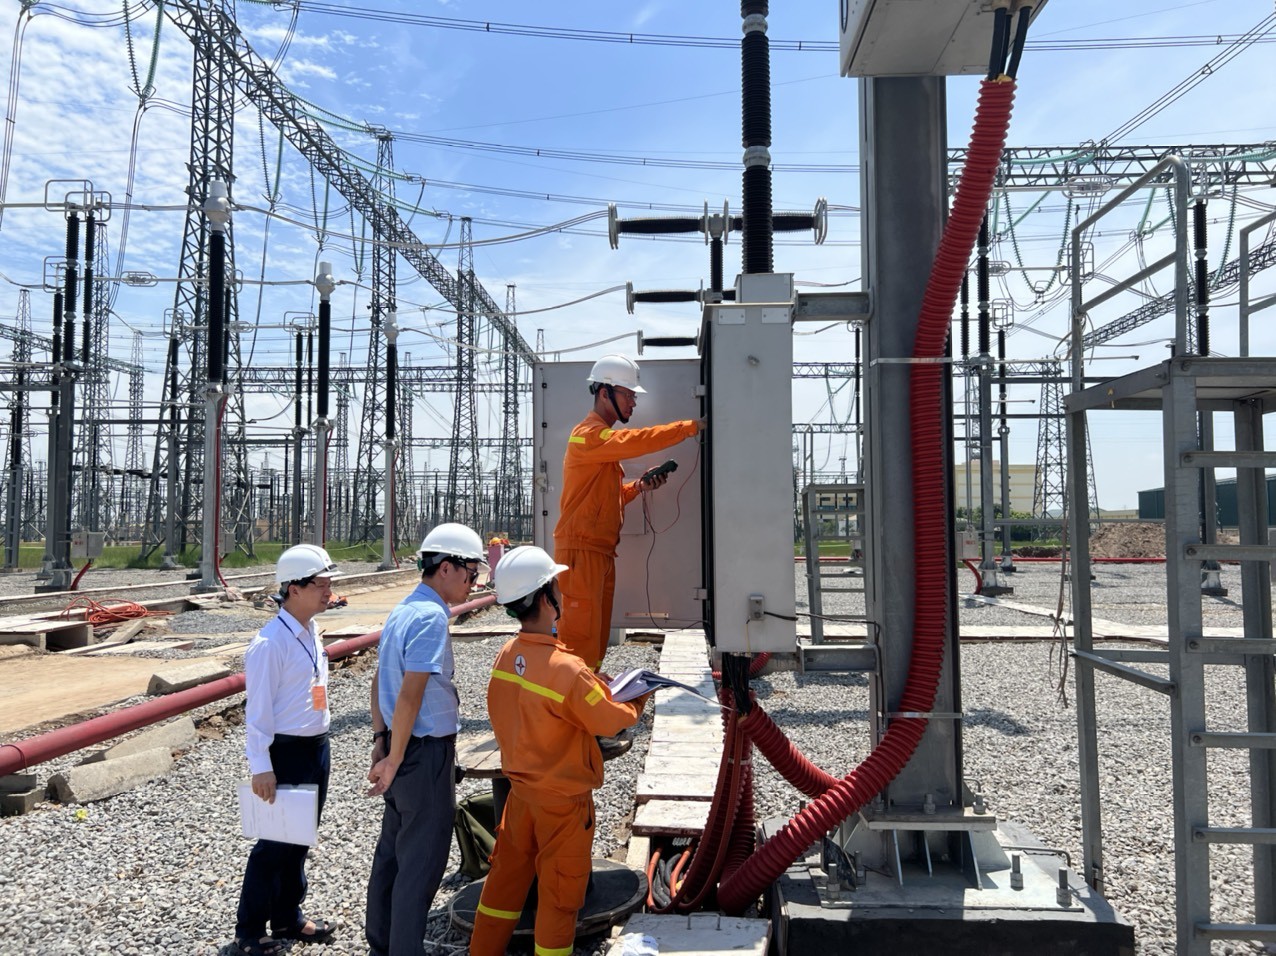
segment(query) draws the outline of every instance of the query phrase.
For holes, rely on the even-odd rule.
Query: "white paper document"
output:
[[[663,687],[676,687],[686,690],[712,702],[716,702],[692,686],[658,674],[648,669],[637,668],[626,671],[612,679],[608,686],[613,700],[617,702],[626,702]]]
[[[254,794],[250,784],[241,784],[238,788],[242,836],[252,839],[264,839],[302,845],[313,846],[317,844],[318,811],[318,785],[277,786],[274,803],[268,803]]]

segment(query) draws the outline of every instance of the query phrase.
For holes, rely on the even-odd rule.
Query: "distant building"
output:
[[[1216,511],[1218,524],[1223,527],[1235,527],[1239,525],[1237,507],[1237,483],[1235,479],[1223,479],[1216,482]],[[1138,518],[1146,520],[1165,520],[1165,494],[1164,487],[1138,492],[1139,503]],[[1269,526],[1276,527],[1276,476],[1267,476],[1267,509]]]
[[[958,461],[955,466],[954,500],[956,508],[976,510],[981,506],[981,468],[979,459],[966,462]],[[1032,513],[1037,480],[1036,464],[1010,464],[1008,469],[1010,482],[1010,512]],[[999,508],[1001,504],[1001,461],[994,460],[992,464],[994,505]]]

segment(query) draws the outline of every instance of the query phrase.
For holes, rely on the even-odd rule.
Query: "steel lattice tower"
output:
[[[329,493],[339,496],[329,502],[330,527],[329,532],[331,538],[344,541],[353,540],[349,498],[351,477],[349,461],[349,414],[350,392],[347,387],[337,387],[336,392],[336,412],[333,422],[333,429],[331,443],[333,464],[329,484]],[[342,368],[346,367],[346,356],[342,353]]]
[[[203,482],[203,421],[205,352],[207,253],[210,225],[201,208],[213,181],[222,181],[233,196],[233,131],[235,114],[237,61],[211,31],[200,30],[187,32],[194,47],[192,108],[188,200],[166,366],[166,393],[156,440],[147,505],[146,531],[142,553],[146,557],[163,542],[167,556],[174,558],[200,537]],[[225,16],[224,0],[187,0],[182,8],[209,17]],[[234,283],[227,283],[226,327],[233,328],[237,317]],[[175,471],[179,490],[177,501],[169,501],[165,480]],[[228,224],[226,235],[227,262],[233,259],[233,230]],[[166,513],[173,509],[171,528],[174,539],[170,541]]]
[[[518,383],[519,379],[519,357],[512,349],[506,348],[502,350],[502,438],[495,493],[494,517],[496,530],[502,531],[518,540],[523,540],[531,529],[524,527],[522,479],[522,455],[520,446]],[[506,300],[506,315],[511,324],[517,327],[516,314],[516,285],[508,284]]]
[[[445,508],[449,519],[474,527],[480,522],[479,495],[481,475],[477,442],[478,426],[475,400],[476,284],[473,263],[471,219],[464,216],[461,220],[458,284],[462,291],[462,303],[457,312],[457,369],[453,426]]]
[[[142,333],[134,331],[132,339],[130,360],[137,370],[128,374],[128,398],[129,420],[126,433],[124,490],[122,504],[122,513],[119,524],[121,536],[130,540],[141,533],[141,510],[145,503],[145,494],[139,486],[143,472],[143,452],[142,429],[144,383]]]
[[[94,282],[84,297],[85,339],[92,344],[88,355],[81,354],[83,391],[82,428],[74,452],[80,468],[77,513],[79,525],[88,530],[112,529],[114,511],[109,493],[104,498],[102,491],[104,469],[109,470],[112,459],[110,426],[107,357],[109,353],[109,306],[106,283]],[[110,268],[106,245],[106,223],[90,219],[87,226],[94,231],[94,261],[88,264],[96,277],[107,275]]]
[[[4,476],[5,489],[4,502],[12,501],[22,516],[19,538],[25,541],[35,537],[37,524],[35,520],[36,504],[34,497],[35,486],[32,473],[32,459],[30,435],[30,407],[27,391],[15,390],[10,401],[10,429],[18,428],[21,436],[14,446],[12,430],[7,435],[8,461]],[[31,304],[29,289],[19,289],[16,331],[12,353],[16,369],[16,382],[23,385],[27,377],[26,367],[32,362]],[[21,468],[22,479],[16,495],[10,496],[8,485],[14,464],[15,453]]]
[[[1036,461],[1037,479],[1034,486],[1033,519],[1061,519],[1067,507],[1066,484],[1066,447],[1064,429],[1064,379],[1060,362],[1041,362],[1039,370],[1042,380],[1037,456]],[[1087,431],[1087,458],[1090,465],[1088,490],[1090,515],[1094,519],[1098,519],[1097,488],[1093,472],[1090,439]],[[1036,534],[1042,535],[1045,530],[1039,527]]]
[[[414,482],[413,427],[413,411],[414,391],[404,375],[405,367],[400,364],[396,387],[398,391],[396,403],[396,412],[399,442],[398,463],[396,469],[396,542],[420,537],[419,514],[416,505],[418,498]],[[401,359],[405,353],[400,352]]]
[[[385,472],[380,464],[383,451],[382,441],[386,410],[385,378],[380,372],[383,368],[383,326],[385,314],[396,309],[395,268],[395,252],[373,223],[373,265],[370,332],[367,359],[368,379],[362,398],[362,410],[354,478],[354,500],[352,504],[352,541],[369,541],[377,536],[376,527],[381,517],[376,504]],[[377,172],[374,186],[380,194],[392,199],[394,190],[393,171],[393,139],[387,132],[377,136]]]

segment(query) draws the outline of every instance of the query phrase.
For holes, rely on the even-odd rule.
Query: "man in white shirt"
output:
[[[313,625],[313,617],[327,609],[336,568],[325,549],[305,543],[283,552],[275,568],[281,606],[277,616],[264,626],[245,652],[246,706],[246,749],[254,795],[273,804],[277,785],[317,785],[319,813],[324,805],[330,769],[327,655]],[[234,950],[243,956],[269,956],[283,952],[283,940],[321,942],[330,938],[334,927],[326,920],[306,918],[300,909],[308,888],[303,866],[309,847],[261,839],[253,847],[246,866],[237,915]],[[272,935],[265,935],[268,921]]]

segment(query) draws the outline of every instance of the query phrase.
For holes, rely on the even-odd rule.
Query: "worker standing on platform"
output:
[[[516,547],[505,555],[493,573],[498,602],[520,620],[521,632],[501,649],[494,666],[487,697],[489,717],[501,754],[502,771],[511,787],[497,833],[491,868],[482,890],[469,951],[472,956],[500,956],[505,953],[534,877],[539,881],[534,937],[536,954],[570,954],[575,934],[577,915],[587,892],[595,821],[593,791],[602,784],[603,762],[595,736],[615,734],[638,721],[647,695],[625,704],[612,701],[607,685],[580,659],[555,638],[554,627],[559,618],[560,594],[555,578],[567,570],[538,547]]]
[[[280,611],[253,639],[244,655],[246,746],[253,794],[273,804],[278,786],[318,785],[318,814],[322,814],[330,769],[327,654],[313,624],[313,617],[327,609],[337,568],[325,550],[311,543],[288,548],[275,565]],[[237,914],[234,950],[243,956],[265,956],[283,952],[283,940],[326,941],[334,930],[327,920],[306,918],[300,909],[308,888],[304,865],[309,846],[262,839],[254,845],[246,865]],[[270,921],[272,937],[266,937],[266,922]]]
[[[667,474],[625,482],[622,461],[664,449],[698,433],[704,421],[689,420],[634,429],[614,430],[616,422],[627,423],[637,404],[637,395],[646,392],[640,385],[637,363],[624,355],[606,355],[594,363],[587,380],[594,399],[592,412],[571,432],[564,457],[560,514],[554,533],[555,559],[569,568],[561,577],[563,604],[558,639],[597,671],[608,647],[615,582],[615,559],[625,506],[644,491],[660,487],[668,480]]]
[[[369,796],[384,796],[384,813],[369,880],[365,932],[372,956],[422,956],[427,917],[449,859],[455,803],[455,744],[459,723],[459,698],[453,682],[454,660],[449,626],[451,606],[466,600],[482,569],[483,546],[477,533],[461,524],[447,523],[435,527],[423,540],[417,561],[422,581],[387,617],[380,636],[378,666],[371,689],[371,716],[374,733]]]

